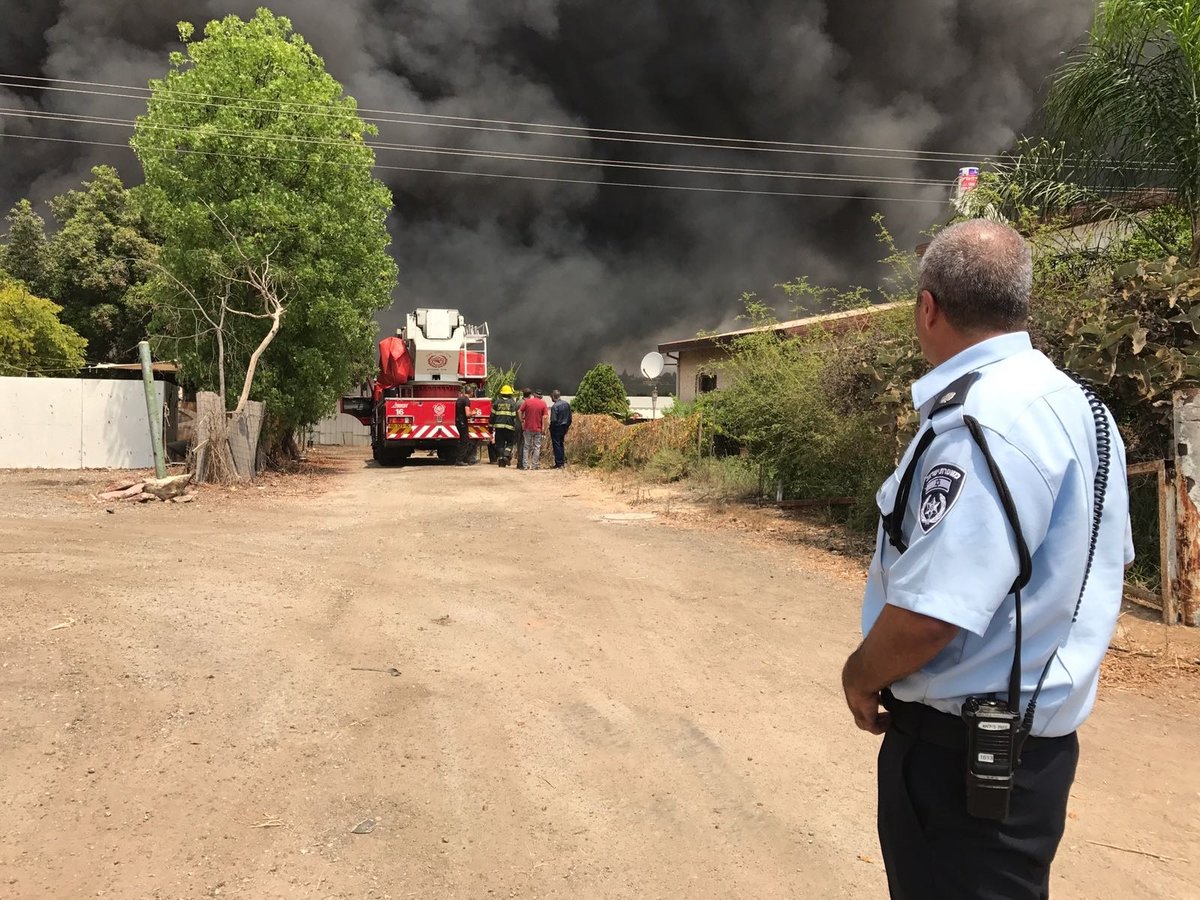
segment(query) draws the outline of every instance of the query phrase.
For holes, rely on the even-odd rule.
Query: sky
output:
[[[516,179],[380,169],[397,202],[389,224],[401,273],[393,308],[378,317],[387,332],[416,306],[458,307],[471,322],[489,321],[493,363],[520,363],[527,379],[568,389],[597,361],[631,369],[657,343],[735,324],[742,291],[772,296],[774,284],[802,275],[829,284],[875,283],[881,275],[872,214],[881,212],[903,247],[915,245],[929,226],[943,219],[956,169],[1009,147],[1033,117],[1050,75],[1085,34],[1094,9],[1091,0],[904,0],[507,0],[278,0],[269,8],[290,18],[362,108],[460,118],[382,125],[379,140],[445,150],[570,157],[570,164],[398,151],[380,152],[380,164],[524,176]],[[248,17],[261,2],[126,0],[0,0],[0,107],[12,111],[0,116],[0,205],[28,196],[37,203],[79,184],[96,163],[113,163],[129,184],[141,179],[136,160],[126,148],[3,138],[7,134],[126,144],[129,131],[27,118],[21,110],[133,118],[142,109],[130,98],[13,89],[3,76],[19,75],[140,86],[164,74],[179,19],[201,24],[230,13]],[[575,127],[573,135],[523,134],[470,118]],[[722,175],[601,165],[615,162],[744,170]],[[690,135],[759,143],[756,150],[715,149]],[[693,190],[788,192],[789,197]],[[687,138],[634,137],[629,131]]]

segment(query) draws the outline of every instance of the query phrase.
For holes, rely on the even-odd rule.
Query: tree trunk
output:
[[[1195,268],[1200,266],[1200,206],[1193,210],[1192,221],[1192,240],[1190,258],[1190,267]]]

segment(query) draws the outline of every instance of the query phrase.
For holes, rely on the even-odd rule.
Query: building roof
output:
[[[675,353],[686,351],[717,348],[740,336],[763,332],[774,332],[782,335],[801,336],[818,326],[825,327],[835,331],[848,330],[859,326],[876,313],[908,305],[902,301],[840,312],[823,314],[775,324],[700,336],[693,338],[660,343],[657,348],[660,353]]]

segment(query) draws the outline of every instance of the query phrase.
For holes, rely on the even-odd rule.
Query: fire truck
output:
[[[380,342],[380,372],[371,386],[371,397],[342,397],[341,410],[370,427],[374,459],[383,466],[401,465],[417,451],[433,451],[444,463],[456,460],[461,452],[461,436],[455,420],[456,400],[466,387],[472,396],[468,417],[469,437],[477,453],[478,446],[493,441],[490,427],[491,399],[479,397],[487,375],[487,325],[469,325],[457,309],[422,309],[407,313],[405,327]]]

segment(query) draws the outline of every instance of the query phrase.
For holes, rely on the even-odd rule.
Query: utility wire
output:
[[[953,165],[993,163],[1015,157],[1013,153],[981,154],[829,144],[757,140],[553,124],[363,108],[340,110],[329,104],[238,97],[227,95],[160,89],[155,94],[147,87],[0,73],[0,87],[7,87],[80,94],[211,107],[236,108],[264,111],[281,111],[285,108],[310,110],[311,116],[343,118],[353,115],[371,123],[466,129],[515,135],[619,142],[741,152],[766,152]],[[1095,164],[1102,169],[1121,170],[1123,165],[1103,165],[1098,159]],[[57,87],[59,83],[77,85],[81,88]],[[82,88],[110,88],[117,90],[86,90]],[[481,126],[457,123],[487,123]],[[202,98],[197,100],[177,99],[185,97]],[[1074,162],[1075,158],[1065,158],[1063,162]],[[138,93],[119,93],[115,91],[133,91]]]
[[[947,201],[912,197],[904,198],[780,191],[772,191],[694,186],[654,184],[561,178],[503,173],[476,172],[465,170],[411,167],[377,163],[371,167],[378,170],[400,171],[429,174],[466,176],[550,183],[706,193],[889,202],[927,203],[944,206]],[[157,146],[144,148],[155,151],[261,161],[327,165],[345,168],[355,167],[353,163],[340,163],[336,161],[196,150],[176,147]],[[133,150],[129,145],[112,142],[54,137],[42,135],[22,135],[7,133],[0,135],[0,141],[7,139],[32,140]]]
[[[666,172],[825,181],[949,187],[949,182],[935,179],[904,178],[895,176],[808,172],[797,172],[788,170],[753,169],[682,164],[645,163],[629,160],[612,160],[476,149],[364,141],[364,145],[380,151],[420,153],[518,161],[547,162],[553,164]],[[0,107],[0,117],[27,118],[37,120],[127,128],[137,128],[136,122],[117,118],[23,110],[19,108]],[[344,142],[327,139],[253,132],[206,129],[204,134],[245,139],[263,139],[321,146],[344,147]],[[160,125],[144,122],[140,127],[186,133],[193,130],[185,126]]]
[[[338,110],[330,105],[268,100],[162,89],[152,94],[149,88],[125,85],[20,76],[0,73],[0,86],[148,101],[168,102],[187,105],[228,107],[253,104],[244,108],[275,111],[286,108],[312,110],[314,115],[344,118],[354,115],[371,123],[459,129],[507,134],[718,150],[775,153],[954,164],[995,159],[995,154],[974,154],[830,144],[771,141],[559,125],[373,109]],[[10,83],[2,79],[18,79],[54,83]],[[56,84],[72,84],[85,86],[74,88],[60,87]],[[109,88],[114,90],[95,90],[90,88]]]

